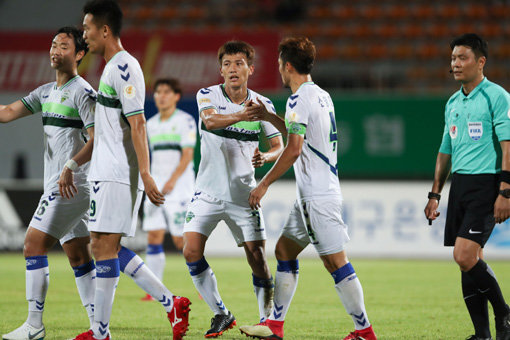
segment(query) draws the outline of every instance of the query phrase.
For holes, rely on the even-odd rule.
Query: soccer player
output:
[[[59,239],[73,269],[79,294],[89,317],[91,326],[93,321],[93,309],[95,269],[89,247],[90,238],[87,228],[89,197],[89,188],[86,178],[88,171],[88,161],[92,153],[94,130],[94,117],[95,93],[87,82],[78,75],[77,68],[88,49],[82,37],[82,32],[74,27],[63,27],[57,31],[53,39],[50,50],[50,65],[56,72],[56,81],[40,86],[25,97],[7,106],[0,106],[0,122],[6,123],[41,111],[44,133],[44,192],[27,230],[24,245],[24,254],[26,261],[26,297],[28,301],[28,318],[22,326],[2,337],[7,340],[22,339],[41,339],[45,337],[45,328],[42,321],[45,300],[49,284],[49,271],[47,253]],[[87,131],[90,140],[84,141],[84,127]]]
[[[117,2],[113,0],[91,0],[84,5],[84,38],[91,52],[103,56],[107,63],[100,80],[95,113],[96,135],[88,180],[91,184],[90,217],[88,226],[92,241],[92,251],[96,260],[96,280],[94,322],[92,329],[77,336],[76,339],[110,339],[109,326],[115,291],[121,271],[130,276],[138,285],[162,304],[172,325],[173,331],[173,339],[182,339],[188,327],[188,316],[190,301],[186,298],[174,296],[144,264],[140,257],[127,248],[119,246],[122,236],[134,236],[137,217],[143,187],[152,202],[159,205],[165,201],[150,174],[149,165],[149,155],[145,125],[144,108],[145,87],[142,71],[136,59],[123,49],[119,38],[122,22],[122,12]]]
[[[224,304],[219,293],[215,276],[204,256],[204,250],[207,239],[219,221],[224,220],[230,229],[238,245],[244,247],[248,262],[252,270],[252,276],[255,293],[258,301],[260,318],[264,321],[271,309],[273,288],[273,280],[265,258],[265,243],[266,235],[263,217],[260,209],[251,209],[247,202],[250,190],[255,187],[254,168],[275,160],[280,155],[283,142],[280,134],[271,124],[264,122],[248,122],[246,107],[253,105],[253,100],[258,99],[270,112],[276,114],[271,101],[251,90],[247,86],[249,76],[255,71],[253,63],[255,51],[252,46],[242,41],[229,41],[219,48],[218,55],[221,74],[225,83],[198,90],[197,101],[200,114],[201,160],[197,177],[194,196],[188,207],[184,229],[184,246],[183,253],[196,288],[215,315],[212,319],[210,328],[205,334],[206,338],[219,336],[225,331],[236,324],[234,317]],[[258,152],[258,140],[262,130],[269,140],[271,147],[267,153]]]
[[[310,242],[315,248],[335,283],[335,288],[347,312],[352,318],[355,328],[345,339],[359,339],[372,340],[376,338],[365,309],[362,287],[353,267],[347,258],[344,248],[349,239],[346,226],[342,219],[342,196],[338,178],[337,163],[337,131],[334,106],[329,94],[313,83],[310,74],[314,63],[316,52],[313,44],[308,38],[301,38],[286,38],[279,44],[279,70],[284,86],[291,88],[292,94],[287,101],[285,121],[275,115],[269,114],[263,106],[248,108],[250,119],[258,119],[270,122],[282,132],[288,131],[287,144],[279,159],[250,194],[249,203],[252,209],[260,208],[260,202],[270,185],[280,177],[293,165],[296,177],[298,197],[285,225],[276,246],[275,252],[278,263],[275,279],[274,307],[268,320],[257,325],[240,327],[242,333],[261,339],[283,339],[284,320],[297,286],[299,269],[297,257]]]
[[[450,171],[453,172],[448,204],[444,238],[444,246],[454,246],[453,256],[461,271],[461,284],[465,303],[475,329],[475,334],[467,339],[473,340],[491,339],[488,312],[488,300],[492,305],[495,314],[496,340],[510,340],[510,310],[503,296],[494,272],[483,259],[483,247],[489,238],[496,223],[503,223],[510,215],[510,95],[500,86],[491,82],[484,76],[483,71],[488,55],[488,43],[477,35],[470,33],[455,38],[450,44],[452,50],[451,59],[451,68],[455,80],[461,83],[461,89],[453,94],[448,101],[445,108],[445,124],[442,142],[437,157],[433,184],[425,210],[426,219],[433,220],[439,216],[438,207],[442,189]]]
[[[192,162],[196,140],[196,123],[191,115],[175,107],[183,94],[178,79],[158,79],[154,86],[154,99],[159,112],[147,121],[147,131],[152,157],[151,171],[158,187],[165,196],[165,201],[163,205],[158,207],[148,200],[145,200],[143,229],[148,232],[148,243],[146,259],[147,265],[161,282],[165,264],[165,256],[163,248],[165,229],[169,228],[175,247],[181,251],[183,247],[183,228],[187,205],[193,194],[195,176]],[[142,300],[153,300],[151,296],[147,294]]]

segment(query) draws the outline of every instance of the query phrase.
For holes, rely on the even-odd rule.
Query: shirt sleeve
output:
[[[203,110],[210,109],[214,109],[218,110],[215,103],[214,104],[213,96],[213,92],[211,89],[207,88],[203,88],[198,91],[196,97],[198,107],[199,111],[199,115]]]
[[[94,126],[95,105],[97,96],[95,91],[90,87],[84,87],[82,92],[77,99],[77,105],[79,114],[84,124],[84,127],[87,129]]]
[[[494,103],[493,112],[493,125],[497,136],[499,141],[503,141],[510,140],[510,95],[506,91],[499,95]]]
[[[22,98],[21,99],[22,102],[29,111],[33,114],[42,111],[41,98],[43,90],[43,86],[41,86],[34,90],[28,95]]]
[[[306,104],[298,95],[290,96],[287,105],[287,109],[285,119],[287,130],[289,134],[294,134],[305,135],[309,117],[309,112],[308,108]]]
[[[138,63],[134,60],[127,62],[124,60],[119,63],[121,64],[114,65],[115,70],[112,74],[115,89],[118,94],[122,107],[122,114],[126,117],[144,113],[145,91],[145,83],[142,71]]]
[[[182,127],[181,144],[180,143],[182,149],[183,148],[189,147],[194,148],[196,144],[197,127],[194,118],[190,116],[192,115],[187,115],[190,117],[186,117],[186,120]]]
[[[446,106],[445,109],[445,120],[443,136],[439,151],[441,153],[447,154],[451,154],[452,152],[451,139],[449,132],[449,128],[447,122],[447,118],[448,106]]]
[[[262,130],[263,128],[264,133],[268,139],[275,137],[282,135],[281,134],[272,124],[266,121],[262,121],[261,124]],[[276,111],[272,101],[266,98],[260,98],[269,112],[276,115]]]

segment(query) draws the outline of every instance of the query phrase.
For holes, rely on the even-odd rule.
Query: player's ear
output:
[[[85,51],[82,50],[77,53],[76,52],[75,61],[77,62],[81,61],[84,57],[85,55]]]
[[[484,67],[486,62],[486,58],[485,56],[481,56],[478,60],[478,61],[479,66],[482,70],[483,68]]]
[[[249,70],[249,75],[252,75],[254,72],[255,68],[254,64],[253,64],[249,66],[250,72]]]
[[[107,38],[108,35],[111,34],[110,28],[106,25],[103,25],[102,31],[103,33],[103,38]]]

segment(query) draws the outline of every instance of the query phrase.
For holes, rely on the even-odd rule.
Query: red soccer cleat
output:
[[[139,300],[143,301],[155,301],[155,300],[150,294],[147,294]]]
[[[173,335],[173,340],[181,340],[185,336],[188,329],[189,323],[189,315],[190,307],[191,303],[188,298],[175,296],[173,298],[173,307],[171,311],[167,315],[168,319],[172,325]]]
[[[73,339],[75,340],[99,340],[95,338],[92,330],[88,330],[88,331],[81,334],[80,334]],[[110,338],[109,333],[108,336],[103,340],[110,340]]]
[[[376,334],[374,332],[372,328],[372,326],[369,327],[361,330],[356,330],[348,335],[342,340],[377,340]]]
[[[247,337],[251,337],[260,339],[271,340],[283,340],[284,331],[283,328],[284,322],[282,321],[267,320],[265,321],[253,326],[241,326],[240,329],[241,333],[246,335]]]

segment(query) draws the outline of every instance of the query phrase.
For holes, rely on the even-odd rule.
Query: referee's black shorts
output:
[[[499,174],[480,174],[471,175],[453,173],[452,180],[449,196],[444,237],[444,246],[454,246],[457,237],[465,238],[473,241],[479,244],[483,247],[489,238],[495,225],[494,214],[494,204],[499,192]]]

